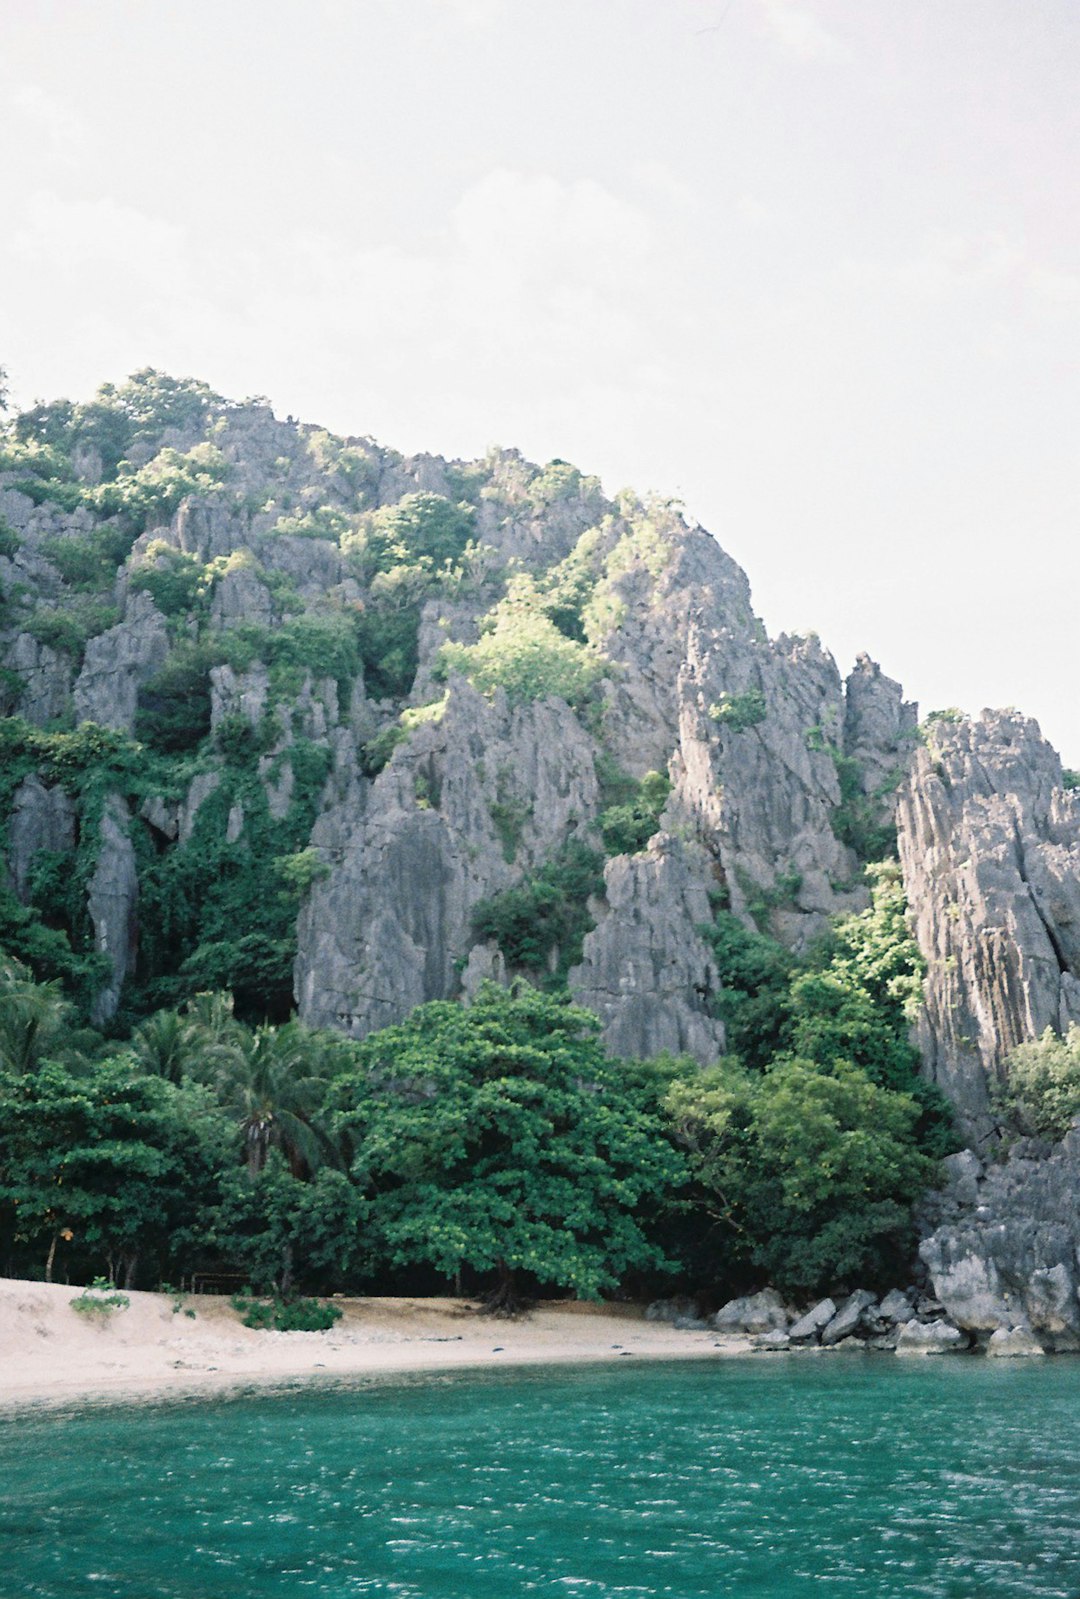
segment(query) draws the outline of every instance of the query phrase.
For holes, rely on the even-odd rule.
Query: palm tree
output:
[[[186,1077],[208,1084],[215,1082],[243,1048],[246,1031],[234,1018],[232,996],[225,993],[199,993],[181,1011],[161,1010],[142,1023],[132,1035],[136,1060],[143,1070],[178,1085]]]
[[[266,1023],[247,1035],[223,1067],[218,1079],[218,1092],[224,1106],[237,1120],[243,1132],[249,1176],[257,1176],[264,1168],[271,1147],[280,1149],[294,1177],[307,1176],[334,1151],[318,1120],[329,1082],[321,1041],[299,1023],[291,1022],[279,1027]]]
[[[44,1059],[67,1053],[73,1027],[73,1006],[62,997],[59,980],[42,983],[35,983],[28,968],[13,958],[0,958],[0,1068],[20,1076],[31,1071]]]

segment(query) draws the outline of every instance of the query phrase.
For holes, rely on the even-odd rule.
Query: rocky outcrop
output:
[[[28,902],[31,873],[38,851],[67,852],[75,847],[76,809],[69,795],[59,786],[48,788],[33,774],[21,783],[15,793],[7,831],[7,861],[12,886],[20,902]]]
[[[712,1324],[717,1331],[753,1334],[764,1334],[777,1330],[786,1332],[790,1318],[782,1297],[775,1289],[767,1288],[752,1295],[740,1297],[727,1302],[714,1316]]]
[[[127,733],[134,732],[138,691],[163,665],[169,650],[167,623],[146,593],[132,596],[125,620],[88,642],[83,666],[74,686],[74,711],[76,722],[92,722]]]
[[[72,710],[72,664],[69,656],[40,642],[28,633],[20,633],[13,641],[6,655],[4,665],[14,674],[20,686],[16,695],[14,710],[30,724],[42,727],[66,717]]]
[[[895,802],[892,797],[911,760],[917,736],[918,713],[915,704],[904,701],[901,685],[885,675],[879,666],[863,652],[845,682],[843,738],[844,754],[858,763],[861,786],[867,795],[881,794],[889,809]]]
[[[968,1137],[977,1142],[993,1131],[988,1092],[1011,1048],[1051,1028],[1061,1031],[1080,1016],[1080,795],[1065,791],[1060,759],[1040,735],[1037,724],[1011,712],[984,712],[979,721],[932,721],[926,745],[918,751],[898,798],[899,850],[915,934],[927,964],[925,1004],[918,1023],[918,1039],[927,1074],[955,1104]]]
[[[832,830],[841,798],[833,748],[838,748],[843,710],[841,682],[833,660],[815,640],[780,638],[773,643],[717,628],[694,631],[678,681],[679,741],[672,768],[676,780],[672,812],[694,828],[715,862],[715,877],[733,912],[749,925],[767,926],[785,942],[799,948],[824,929],[829,915],[864,904],[858,862]]]
[[[1006,1160],[985,1165],[969,1151],[946,1162],[951,1182],[938,1198],[919,1252],[930,1273],[936,1295],[954,1322],[982,1338],[998,1329],[1025,1328],[1049,1349],[1080,1349],[1080,1130],[1077,1126],[1055,1149],[1029,1142],[1016,1145]]]
[[[713,957],[695,930],[710,920],[711,910],[706,889],[709,865],[700,847],[685,845],[667,833],[656,834],[645,853],[612,859],[605,869],[606,900],[596,907],[597,927],[585,938],[582,962],[570,972],[570,988],[578,1002],[602,1018],[605,1042],[613,1054],[640,1058],[664,1053],[685,1054],[709,1065],[724,1051],[724,1024],[711,1015],[710,1002],[720,987]]]
[[[136,945],[136,908],[138,889],[135,852],[129,834],[129,815],[123,800],[113,794],[106,801],[100,823],[100,847],[95,868],[89,884],[87,907],[94,929],[96,949],[109,961],[110,978],[97,994],[91,1019],[98,1025],[107,1021],[116,1011],[124,981],[133,963]]]
[[[926,1322],[910,1321],[901,1328],[896,1345],[896,1354],[904,1356],[924,1356],[962,1352],[969,1346],[970,1340],[958,1327],[945,1320]]]
[[[300,917],[297,987],[302,1017],[313,1025],[338,1025],[356,1036],[403,1018],[418,1003],[459,994],[462,971],[476,942],[471,923],[477,903],[513,883],[525,867],[544,864],[570,837],[581,834],[598,803],[594,745],[566,704],[554,699],[511,708],[501,692],[489,701],[460,679],[451,684],[444,714],[415,728],[372,782],[360,773],[354,747],[341,742],[329,802],[311,837],[330,870],[326,880],[316,885]]]

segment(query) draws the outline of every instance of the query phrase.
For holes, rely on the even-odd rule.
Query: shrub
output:
[[[474,929],[477,937],[494,939],[511,969],[531,975],[543,987],[554,990],[564,986],[569,969],[580,960],[583,940],[593,924],[587,905],[588,898],[604,894],[603,856],[578,840],[570,839],[556,855],[537,870],[526,874],[519,884],[478,904],[474,912]]]
[[[132,592],[148,592],[157,608],[167,617],[178,617],[192,612],[207,590],[209,575],[202,563],[195,558],[156,539],[146,550],[146,564],[138,567],[131,575]]]
[[[1061,1037],[1048,1028],[1038,1040],[1019,1045],[1006,1059],[1004,1081],[993,1090],[993,1106],[1016,1131],[1055,1142],[1063,1138],[1080,1110],[1080,1025],[1073,1023],[1065,1036]]]
[[[21,545],[21,540],[6,518],[0,515],[0,556],[11,558],[16,554]]]
[[[390,723],[362,745],[359,754],[359,763],[362,774],[370,779],[374,778],[384,769],[398,745],[408,737],[407,731],[397,723]]]
[[[360,613],[355,621],[357,645],[368,692],[374,697],[401,699],[410,691],[415,677],[418,661],[419,606],[409,605],[401,608],[375,605]]]
[[[86,534],[65,534],[42,540],[42,552],[66,582],[81,590],[97,592],[110,588],[115,579],[117,570],[128,557],[135,537],[130,526],[112,521],[101,524]]]
[[[645,774],[634,797],[627,803],[610,806],[600,814],[600,827],[606,851],[609,855],[637,853],[645,848],[649,840],[657,830],[660,817],[670,793],[670,782],[666,775],[653,771]]]
[[[739,693],[722,693],[719,700],[710,705],[708,712],[710,719],[736,733],[741,732],[761,723],[766,718],[767,710],[764,692],[756,687]]]
[[[268,1299],[258,1299],[248,1289],[231,1297],[230,1304],[240,1315],[244,1326],[257,1330],[296,1331],[327,1331],[342,1317],[342,1311],[337,1305],[308,1298],[285,1300],[276,1295]]]
[[[197,493],[207,494],[216,490],[227,474],[227,464],[219,449],[203,442],[184,454],[168,446],[137,471],[120,472],[114,480],[86,493],[98,512],[108,516],[121,515],[128,525],[140,531],[169,520],[185,497]]]
[[[334,507],[323,505],[296,516],[281,516],[270,531],[271,535],[299,537],[326,540],[336,544],[352,525],[346,513]]]
[[[69,1301],[71,1308],[81,1315],[96,1316],[106,1319],[116,1312],[130,1307],[130,1299],[125,1293],[115,1291],[112,1283],[102,1277],[96,1277],[90,1286],[79,1295]]]
[[[397,566],[426,562],[433,571],[455,561],[462,554],[471,534],[474,510],[466,504],[455,505],[443,496],[429,493],[416,493],[368,515],[355,549],[362,554],[364,563],[372,572],[387,572]]]
[[[185,643],[172,653],[157,673],[141,687],[138,694],[135,729],[137,738],[159,753],[172,754],[193,750],[209,733],[211,718],[211,694],[209,673],[215,657],[207,645]]]
[[[89,639],[98,636],[116,624],[119,614],[115,606],[79,598],[61,608],[39,608],[25,621],[24,630],[39,642],[54,650],[70,655],[76,666],[80,665]]]
[[[547,616],[538,615],[504,615],[497,618],[494,628],[473,646],[447,642],[438,655],[440,672],[459,672],[482,692],[491,693],[500,687],[514,705],[555,695],[578,707],[606,670],[605,663],[588,648],[563,635]]]

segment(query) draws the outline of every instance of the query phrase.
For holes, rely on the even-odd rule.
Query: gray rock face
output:
[[[242,566],[224,574],[214,587],[211,609],[211,621],[217,628],[224,628],[244,622],[267,626],[274,620],[274,609],[271,594],[254,569]]]
[[[267,711],[269,700],[269,672],[261,662],[255,662],[247,672],[238,672],[228,665],[213,667],[210,672],[211,694],[211,730],[216,731],[227,717],[240,717],[253,728],[258,727]]]
[[[1080,1019],[1080,796],[1064,791],[1061,763],[1034,723],[1010,712],[984,712],[979,722],[932,723],[931,743],[918,751],[898,801],[900,857],[917,940],[929,966],[918,1035],[927,1073],[954,1102],[968,1137],[977,1142],[992,1129],[987,1088],[1014,1045]]]
[[[133,962],[136,939],[135,913],[138,891],[135,853],[128,832],[129,816],[126,806],[118,796],[112,794],[106,802],[100,825],[101,845],[95,869],[89,884],[88,909],[94,927],[96,948],[109,960],[111,971],[109,981],[97,995],[91,1019],[99,1026],[116,1012],[124,980]]]
[[[69,657],[37,641],[29,633],[20,633],[14,640],[5,657],[5,665],[23,681],[15,709],[20,716],[33,725],[44,726],[55,720],[63,719],[71,709],[72,665]]]
[[[752,1295],[734,1299],[726,1303],[713,1317],[713,1325],[718,1331],[763,1334],[779,1329],[786,1331],[789,1318],[782,1299],[776,1290],[767,1288]]]
[[[995,1330],[991,1335],[986,1348],[986,1355],[993,1358],[1026,1358],[1043,1356],[1045,1351],[1028,1329],[1020,1327],[1006,1328],[1002,1327]]]
[[[708,1002],[720,986],[713,958],[694,930],[710,920],[711,912],[705,887],[707,866],[701,847],[687,846],[669,834],[658,834],[643,855],[617,857],[605,869],[606,905],[597,906],[598,925],[585,939],[582,963],[570,972],[570,986],[575,998],[603,1020],[605,1042],[613,1053],[639,1058],[666,1052],[691,1055],[702,1064],[711,1064],[724,1050],[724,1024],[709,1015]]]
[[[831,1346],[854,1334],[863,1322],[865,1314],[871,1307],[876,1305],[876,1297],[867,1290],[857,1290],[848,1297],[821,1331],[821,1343],[825,1346]]]
[[[768,925],[784,942],[798,947],[823,930],[829,915],[865,903],[855,859],[833,834],[831,820],[841,800],[835,761],[817,742],[839,741],[843,695],[835,664],[815,640],[778,638],[773,644],[717,629],[694,634],[679,681],[679,745],[671,766],[677,782],[670,814],[691,824],[712,856],[732,911],[750,925],[756,905],[769,906]],[[717,717],[716,708],[747,703],[757,695],[764,714],[747,725]]]
[[[863,790],[869,795],[885,788],[891,793],[885,809],[892,807],[891,791],[911,760],[917,732],[917,706],[904,701],[901,685],[887,677],[866,654],[861,654],[845,685],[843,746],[845,754],[859,762]]]
[[[913,1319],[915,1315],[915,1309],[908,1296],[901,1291],[893,1289],[882,1300],[877,1313],[883,1321],[899,1324],[903,1324]]]
[[[823,1328],[828,1325],[836,1314],[837,1308],[834,1301],[830,1297],[821,1301],[793,1323],[788,1330],[790,1339],[793,1344],[816,1342]]]
[[[362,777],[347,752],[339,764],[329,805],[317,823],[312,838],[330,868],[328,879],[316,885],[300,917],[297,985],[302,1017],[313,1025],[338,1025],[357,1036],[402,1018],[417,1004],[460,992],[460,972],[473,948],[472,913],[480,900],[511,884],[524,866],[542,864],[597,811],[597,788],[593,744],[567,706],[557,699],[510,708],[501,694],[489,701],[460,679],[453,681],[443,718],[419,725],[372,783]],[[520,832],[513,864],[497,818],[514,816]]]
[[[961,1352],[969,1346],[970,1339],[959,1328],[943,1319],[927,1323],[915,1321],[908,1323],[901,1328],[896,1345],[896,1355],[921,1356]]]
[[[128,733],[134,731],[138,689],[164,665],[169,646],[166,622],[146,593],[132,597],[125,620],[88,643],[82,669],[74,686],[74,709],[77,723],[87,721]]]
[[[961,1189],[946,1190],[941,1199],[938,1224],[919,1247],[941,1304],[958,1326],[981,1333],[1022,1323],[1055,1350],[1080,1347],[1080,1130],[1076,1127],[1054,1150],[1032,1143],[1018,1145],[1004,1162],[986,1167],[971,1201]]]
[[[35,775],[30,775],[16,791],[8,825],[8,867],[13,888],[20,901],[27,904],[30,875],[35,857],[40,850],[61,852],[73,850],[75,845],[76,811],[70,798],[61,787],[46,788]]]

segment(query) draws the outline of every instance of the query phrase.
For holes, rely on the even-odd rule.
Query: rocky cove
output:
[[[816,636],[768,638],[752,608],[749,581],[712,536],[668,502],[604,496],[598,482],[559,460],[540,467],[505,449],[474,463],[393,452],[144,373],[138,403],[43,407],[14,423],[0,467],[0,649],[5,736],[6,949],[78,995],[88,1021],[121,1037],[161,1007],[226,987],[261,1014],[361,1040],[432,1002],[465,999],[521,976],[560,987],[599,1020],[606,1050],[627,1061],[680,1056],[709,1069],[727,1050],[733,1024],[714,929],[718,914],[800,960],[837,918],[868,911],[867,866],[895,856],[922,972],[910,1022],[923,1080],[946,1096],[965,1149],[946,1158],[947,1185],[920,1206],[919,1290],[877,1298],[867,1290],[796,1307],[760,1294],[723,1307],[766,1347],[987,1348],[988,1352],[1080,1349],[1080,1132],[1060,1140],[1004,1139],[997,1097],[1015,1047],[1080,1022],[1080,791],[1034,723],[1014,710],[920,716],[899,685],[865,654],[845,678]],[[573,909],[535,949],[505,930],[511,895],[565,883],[577,861]]]

